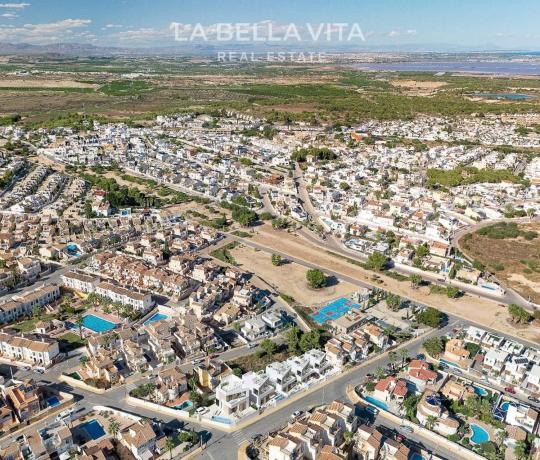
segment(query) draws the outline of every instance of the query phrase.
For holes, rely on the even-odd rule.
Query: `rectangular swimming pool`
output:
[[[161,313],[157,312],[144,322],[143,325],[146,326],[151,323],[154,322],[169,319],[169,316]]]
[[[352,308],[358,308],[359,304],[355,303],[344,297],[335,300],[325,306],[315,314],[311,316],[318,324],[323,324],[329,321],[337,319],[345,314]]]
[[[83,317],[83,327],[84,327],[93,331],[99,333],[107,332],[116,328],[116,324],[94,315],[90,314]]]
[[[97,420],[93,419],[80,425],[80,429],[81,428],[87,432],[90,437],[94,440],[98,439],[106,434],[103,428]]]

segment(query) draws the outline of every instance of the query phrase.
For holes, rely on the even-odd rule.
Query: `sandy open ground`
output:
[[[430,294],[428,288],[414,289],[409,281],[401,282],[382,275],[383,284],[375,284],[373,280],[374,273],[327,253],[324,248],[319,247],[299,236],[274,230],[268,224],[258,228],[252,240],[257,243],[269,248],[269,251],[276,250],[331,271],[362,281],[369,283],[420,303],[430,305],[448,313],[463,317],[481,325],[540,344],[540,329],[531,326],[523,328],[517,327],[509,322],[509,316],[506,308],[495,302],[469,295],[464,296],[458,299],[450,299],[444,295]],[[253,263],[250,259],[248,266]],[[270,258],[266,254],[263,258]]]
[[[78,82],[73,80],[37,79],[28,79],[0,79],[0,87],[5,88],[97,88],[99,85],[88,83]]]
[[[392,86],[406,90],[408,94],[423,96],[433,94],[439,89],[447,85],[447,82],[429,81],[403,80],[393,80],[389,82]]]
[[[307,287],[306,280],[306,274],[307,268],[295,263],[287,263],[279,267],[272,265],[270,255],[264,252],[255,250],[245,246],[239,246],[231,252],[236,261],[246,270],[252,271],[265,281],[275,287],[278,291],[293,297],[297,301],[303,305],[309,306],[328,302],[336,298],[347,295],[357,290],[357,287],[350,283],[341,281],[335,285],[319,290],[311,290]]]

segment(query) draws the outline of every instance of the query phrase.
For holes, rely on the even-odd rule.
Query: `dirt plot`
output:
[[[0,79],[0,87],[5,88],[88,88],[93,89],[98,87],[98,85],[89,83],[80,82],[72,80],[42,79],[15,79]]]
[[[494,273],[501,282],[535,303],[540,303],[540,237],[529,241],[522,237],[502,239],[494,239],[473,233],[462,238],[459,243],[462,249],[470,258],[478,260]],[[540,232],[540,224],[519,225],[519,230]]]
[[[255,250],[245,246],[239,246],[230,252],[236,260],[244,268],[255,273],[265,281],[271,285],[275,286],[276,290],[293,297],[297,301],[303,305],[313,305],[328,302],[336,298],[347,295],[358,289],[352,284],[342,281],[323,289],[317,290],[312,290],[307,287],[306,278],[306,267],[293,263],[286,263],[279,267],[272,265],[271,260],[271,256],[265,252]]]
[[[466,295],[458,299],[450,299],[444,295],[430,294],[429,288],[414,289],[409,281],[401,282],[383,275],[379,276],[383,283],[380,284],[373,280],[374,273],[366,270],[339,257],[333,256],[327,252],[326,248],[318,246],[296,235],[274,230],[268,225],[260,226],[251,240],[267,248],[270,254],[273,250],[282,252],[325,269],[333,271],[339,275],[348,276],[357,280],[367,282],[382,289],[386,289],[401,296],[423,304],[429,305],[448,313],[468,319],[480,325],[487,327],[534,342],[540,343],[540,329],[532,327],[518,327],[510,323],[507,309],[501,304],[471,295]],[[248,268],[255,261],[246,260]],[[262,258],[269,259],[269,255],[265,254]]]
[[[433,94],[439,89],[447,85],[447,82],[426,81],[406,80],[393,80],[389,83],[395,87],[404,89],[408,93],[412,95],[416,95],[423,96]]]

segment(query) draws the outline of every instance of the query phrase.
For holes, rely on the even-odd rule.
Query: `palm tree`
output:
[[[80,361],[80,362],[82,366],[82,367],[86,367],[87,364],[89,360],[88,356],[82,356],[79,361]]]
[[[165,444],[165,447],[167,451],[168,451],[170,455],[170,459],[172,460],[172,452],[175,447],[176,447],[175,444],[174,439],[171,437],[167,437]]]
[[[414,289],[417,289],[422,283],[422,277],[419,275],[414,274],[410,276],[410,280],[412,285]]]
[[[374,375],[375,373],[376,378],[380,380],[381,379],[385,376],[385,372],[384,368],[383,368],[379,366],[375,371]]]
[[[408,351],[406,348],[403,348],[399,350],[399,356],[401,357],[402,361],[402,365],[404,365],[409,356]]]
[[[426,428],[432,431],[437,421],[437,417],[431,415],[427,417],[426,422]]]
[[[395,367],[395,364],[397,360],[397,354],[394,352],[390,352],[388,356],[388,360],[391,365],[392,369],[396,368]]]
[[[120,426],[118,422],[113,420],[113,421],[110,422],[108,426],[108,431],[116,440],[116,437],[119,431]]]
[[[78,326],[79,330],[79,334],[82,341],[83,339],[83,329],[84,321],[82,316],[80,315],[78,315],[76,320],[75,323]]]
[[[505,430],[501,429],[497,431],[496,436],[497,444],[500,446],[498,447],[502,446],[507,436]]]
[[[519,440],[521,441],[517,441],[514,449],[514,453],[517,459],[519,460],[523,460],[527,458],[529,454],[529,447],[527,443],[523,440]]]

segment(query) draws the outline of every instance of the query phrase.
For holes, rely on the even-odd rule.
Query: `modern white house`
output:
[[[249,372],[241,376],[244,387],[249,391],[249,401],[250,405],[254,405],[259,408],[267,403],[275,394],[275,389],[271,382],[269,377],[265,373],[261,372],[259,373]]]
[[[230,374],[222,379],[222,380],[215,390],[217,404],[220,409],[222,414],[227,416],[241,413],[249,407],[249,390],[243,383],[242,379],[232,374]]]
[[[297,381],[295,376],[292,371],[291,366],[286,362],[273,362],[267,366],[265,372],[274,386],[276,391],[280,393],[285,394],[289,392],[293,388]]]

